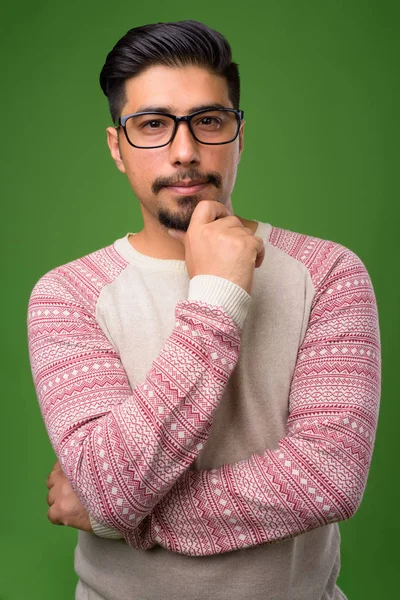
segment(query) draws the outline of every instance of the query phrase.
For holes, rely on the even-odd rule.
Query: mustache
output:
[[[163,187],[177,184],[181,181],[185,179],[196,180],[202,183],[212,183],[217,189],[221,188],[222,184],[222,178],[220,174],[216,172],[210,172],[206,174],[202,174],[197,171],[192,169],[188,171],[177,176],[172,177],[160,177],[155,180],[152,185],[152,191],[154,195],[158,194]]]

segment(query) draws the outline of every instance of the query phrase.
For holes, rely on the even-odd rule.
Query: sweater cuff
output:
[[[214,305],[221,306],[231,317],[240,328],[242,328],[250,306],[251,297],[243,288],[229,280],[218,276],[205,274],[194,276],[190,281],[189,285],[188,300],[197,301],[202,301]]]
[[[93,530],[93,533],[99,537],[111,539],[120,539],[124,536],[118,531],[107,526],[97,522],[90,514],[89,519],[91,526]]]

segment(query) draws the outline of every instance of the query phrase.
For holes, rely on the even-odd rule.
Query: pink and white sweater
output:
[[[352,251],[336,243],[296,233],[259,222],[257,233],[266,241],[265,263],[256,271],[252,295],[226,279],[202,274],[189,280],[184,261],[155,259],[136,252],[126,235],[111,245],[48,272],[35,284],[28,307],[28,332],[31,367],[42,414],[53,447],[70,482],[90,514],[97,534],[108,536],[114,529],[132,550],[147,550],[160,545],[164,551],[195,557],[213,556],[237,550],[273,545],[352,517],[361,503],[367,480],[377,425],[380,390],[380,342],[377,308],[373,288],[366,267]]]

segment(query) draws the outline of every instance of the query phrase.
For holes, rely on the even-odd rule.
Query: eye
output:
[[[158,129],[166,125],[161,120],[157,120],[153,119],[154,120],[145,121],[147,122],[142,123],[141,127],[144,128],[146,127],[152,129]]]
[[[197,124],[199,125],[206,126],[210,126],[219,124],[220,120],[218,118],[209,116],[205,116],[200,119],[199,120]]]

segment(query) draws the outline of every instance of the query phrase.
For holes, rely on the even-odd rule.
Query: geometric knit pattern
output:
[[[198,301],[180,301],[175,308],[175,325],[143,382],[132,390],[118,355],[96,321],[96,302],[103,287],[111,283],[128,265],[112,245],[50,271],[39,280],[31,294],[28,311],[28,342],[33,379],[47,431],[65,474],[88,512],[99,522],[121,532],[129,545],[145,550],[157,544],[180,554],[205,556],[288,539],[321,526],[351,518],[360,505],[366,485],[378,420],[381,375],[379,322],[374,292],[366,267],[353,252],[339,244],[273,227],[268,242],[307,266],[315,289],[308,325],[298,353],[288,400],[287,432],[274,449],[216,469],[193,471],[188,469],[207,439],[214,413],[238,359],[240,347],[240,329],[222,308]]]

